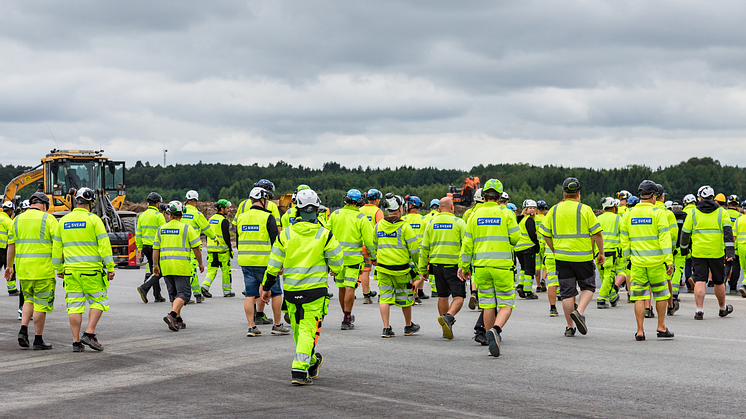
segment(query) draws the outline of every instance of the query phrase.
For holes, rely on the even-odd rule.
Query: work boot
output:
[[[80,340],[82,344],[84,344],[97,351],[103,351],[105,347],[98,342],[95,334],[93,335],[84,334],[81,338]]]
[[[548,288],[547,289],[546,282],[543,280],[540,281],[540,287],[539,285],[540,292],[547,292]],[[539,291],[538,289],[537,291]]]
[[[372,290],[371,289],[369,293],[370,297],[376,297],[378,295],[377,291]]]
[[[538,299],[538,296],[531,291],[527,291],[529,292],[525,292],[525,298],[528,300],[533,300]]]
[[[212,295],[207,288],[203,287],[201,288],[202,294],[203,296],[207,298],[212,298]]]
[[[313,380],[309,377],[307,372],[292,371],[292,379],[291,383],[294,385],[302,386],[303,385],[311,385],[313,384]]]
[[[517,292],[520,298],[526,298],[526,294],[522,286],[520,286],[516,288],[516,292]]]
[[[291,324],[289,313],[285,312],[283,316],[285,323],[290,324]]]
[[[287,327],[282,324],[278,325],[273,325],[271,330],[271,334],[276,335],[286,335],[290,333],[290,328]]]
[[[352,330],[354,329],[354,325],[352,323],[345,321],[344,320],[341,324],[341,330]]]
[[[143,302],[144,303],[148,303],[148,301],[146,293],[139,285],[138,287],[136,287],[139,294]]]
[[[410,336],[419,331],[421,327],[413,322],[412,322],[410,326],[405,326],[404,331],[404,335],[406,336]]]
[[[72,347],[73,345],[73,352],[84,352],[85,348],[85,346],[80,342],[73,342]]]
[[[18,342],[20,346],[26,348],[30,347],[30,343],[29,341],[28,334],[26,333],[20,333],[19,331],[18,338]]]
[[[604,300],[600,300],[598,301],[597,302],[597,308],[600,309],[606,309],[611,307],[610,303],[608,301]]]
[[[205,299],[205,297],[204,296],[200,294],[201,295],[195,295],[196,303],[202,303]]]
[[[308,374],[309,378],[317,378],[319,374],[320,367],[323,363],[323,356],[319,353],[318,352],[314,355],[316,355],[317,361],[309,367]]]
[[[443,337],[447,339],[453,339],[453,333],[452,328],[454,321],[455,323],[455,318],[450,314],[446,313],[438,318],[438,322],[442,327]]]
[[[654,312],[652,308],[646,308],[644,317],[647,318],[655,318],[655,316]]]
[[[610,302],[611,307],[616,307],[618,302],[620,298],[618,293],[616,294],[615,294],[611,297]]]
[[[165,302],[167,300],[161,296],[157,296],[153,298],[155,303]]]
[[[423,290],[421,289],[419,289],[418,292],[418,296],[419,298],[424,300],[425,299],[429,299],[430,297],[424,294]]]
[[[370,296],[364,296],[363,304],[372,304],[373,302]]]
[[[230,291],[228,293],[224,293],[223,297],[235,297],[236,294],[234,292]]]

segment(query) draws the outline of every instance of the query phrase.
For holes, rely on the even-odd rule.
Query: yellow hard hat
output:
[[[720,193],[716,195],[714,199],[716,202],[720,202],[725,203],[726,201],[726,199],[723,193]]]

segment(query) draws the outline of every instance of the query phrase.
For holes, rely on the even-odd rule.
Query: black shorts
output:
[[[187,276],[176,276],[170,275],[163,277],[167,287],[170,301],[173,302],[177,298],[181,298],[186,303],[190,301],[192,294],[190,282],[191,277]]]
[[[693,278],[695,282],[708,282],[709,273],[711,272],[712,276],[712,280],[715,285],[724,284],[724,273],[725,269],[724,262],[724,257],[716,258],[699,258],[691,257],[693,273]]]
[[[465,283],[459,279],[457,275],[458,269],[458,265],[443,265],[431,264],[435,278],[438,297],[446,298],[450,296],[466,298]]]
[[[536,272],[536,252],[532,249],[527,249],[522,251],[516,252],[516,256],[520,263],[521,269],[525,275],[533,277]]]
[[[588,291],[595,292],[595,264],[593,261],[581,262],[572,262],[556,260],[556,267],[560,288],[560,294],[563,299],[567,298],[571,298],[578,295],[577,286],[582,291]]]

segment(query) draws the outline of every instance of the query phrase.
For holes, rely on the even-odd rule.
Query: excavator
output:
[[[6,186],[3,201],[13,201],[17,209],[21,199],[18,191],[30,185],[36,185],[36,190],[31,192],[41,191],[49,197],[51,204],[47,211],[59,219],[74,209],[74,197],[77,189],[84,187],[92,188],[96,193],[96,201],[92,211],[102,219],[108,233],[115,262],[121,267],[127,266],[129,262],[129,233],[135,233],[137,213],[121,210],[126,197],[125,186],[125,163],[121,161],[113,161],[103,156],[104,150],[61,150],[53,149],[42,159],[39,165],[26,171],[10,181]]]
[[[454,203],[460,205],[468,207],[472,204],[474,195],[477,189],[481,188],[481,185],[479,177],[469,176],[464,181],[462,188],[456,188],[454,185],[450,185],[448,190],[447,197],[451,198]]]

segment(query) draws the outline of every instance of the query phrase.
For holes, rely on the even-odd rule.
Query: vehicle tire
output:
[[[135,233],[136,229],[137,216],[130,216],[120,215],[122,222],[124,225],[124,232],[131,233]]]

